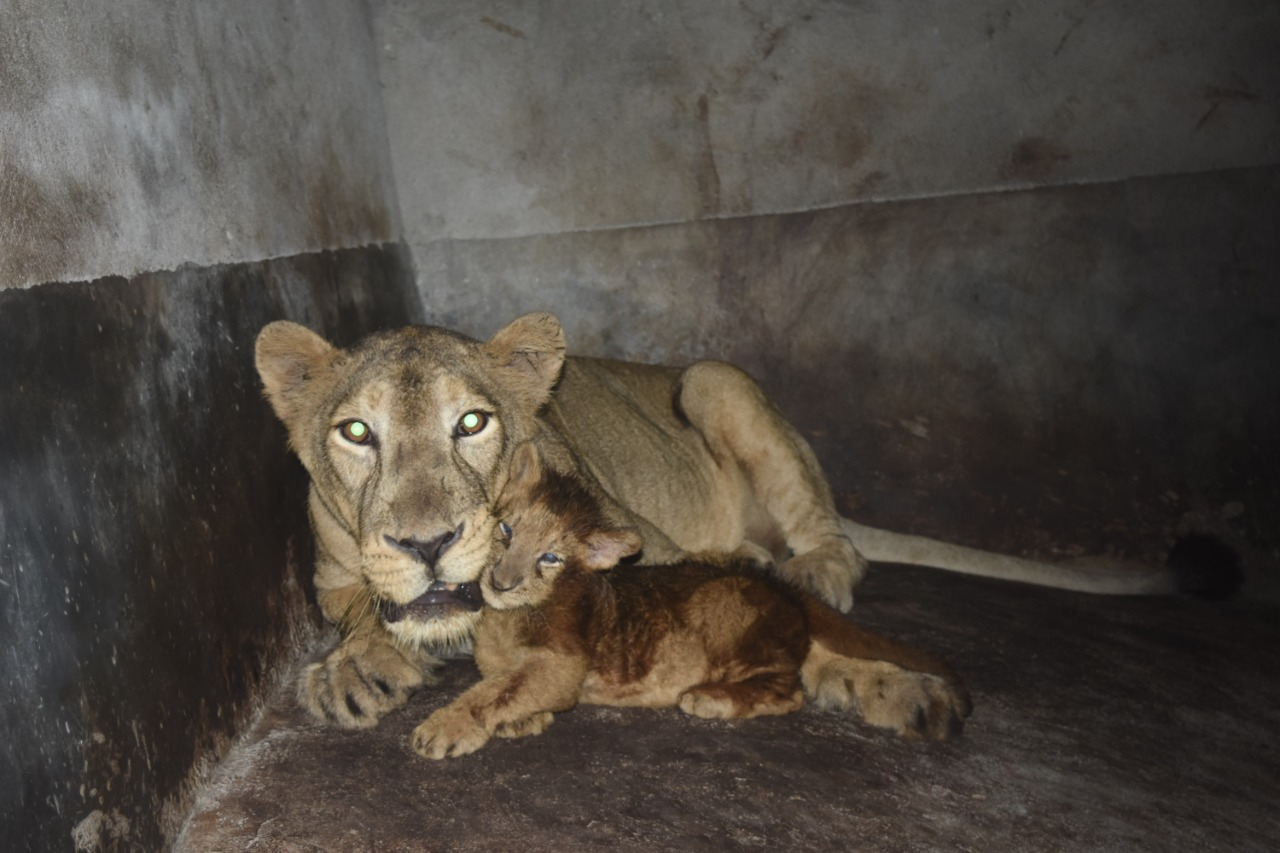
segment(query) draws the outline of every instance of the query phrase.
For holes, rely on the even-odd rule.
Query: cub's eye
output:
[[[369,444],[373,437],[372,431],[368,424],[358,419],[353,419],[342,422],[337,428],[344,439],[354,444],[361,445]]]
[[[539,559],[539,564],[545,566],[552,567],[560,565],[563,562],[560,556],[552,552],[546,552]]]
[[[513,533],[511,526],[504,521],[499,521],[498,526],[500,532],[504,539],[509,541],[512,537]]]
[[[455,428],[456,434],[460,436],[475,436],[484,430],[488,424],[490,419],[488,414],[480,411],[469,411],[460,418]]]

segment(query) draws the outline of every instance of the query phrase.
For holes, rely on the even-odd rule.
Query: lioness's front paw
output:
[[[413,749],[424,757],[437,760],[447,757],[457,757],[471,753],[482,747],[490,738],[489,733],[476,722],[469,709],[451,705],[436,711],[415,729],[412,736]]]
[[[891,729],[905,737],[913,739],[943,740],[960,735],[973,707],[969,695],[962,685],[931,674],[891,668],[878,673],[865,683],[858,685],[856,700],[862,716],[869,724]]]
[[[348,639],[332,650],[324,660],[306,667],[299,678],[297,695],[301,705],[320,721],[346,728],[366,728],[374,726],[384,714],[404,705],[417,687],[437,680],[430,670],[439,665],[438,659],[421,652],[405,651],[382,639]]]
[[[848,612],[853,607],[853,589],[867,572],[867,562],[846,538],[832,540],[816,549],[797,554],[780,566],[777,571],[784,578],[803,587],[842,612]]]

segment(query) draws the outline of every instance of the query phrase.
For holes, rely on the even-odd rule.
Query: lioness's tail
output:
[[[1162,595],[1185,591],[1214,595],[1204,590],[1214,582],[1205,575],[1222,575],[1218,568],[1206,566],[1189,571],[1175,565],[1158,567],[1105,558],[1086,558],[1061,564],[1042,562],[960,546],[923,537],[897,533],[870,527],[842,518],[842,527],[860,553],[870,561],[918,565],[978,576],[1029,583],[1053,588],[1112,595]],[[1233,587],[1239,581],[1237,568],[1235,582],[1227,581]]]
[[[810,632],[810,649],[800,671],[806,695],[821,708],[856,711],[870,724],[895,730],[904,736],[940,739],[958,735],[973,706],[965,684],[948,665],[924,651],[881,637],[848,621],[840,613],[812,596],[804,597]]]

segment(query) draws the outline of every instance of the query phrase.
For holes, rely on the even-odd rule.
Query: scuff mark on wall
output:
[[[1209,107],[1195,124],[1194,131],[1198,132],[1216,116],[1221,106],[1225,103],[1235,102],[1256,103],[1261,99],[1255,92],[1229,87],[1209,86],[1206,90],[1205,97],[1210,103]]]
[[[1037,136],[1020,139],[1012,148],[1003,174],[1012,180],[1029,181],[1046,179],[1059,164],[1070,160],[1071,156],[1068,151],[1051,140]]]
[[[484,15],[480,17],[481,22],[497,31],[514,38],[525,39],[526,37],[525,33],[519,29],[497,20],[487,15]]]
[[[93,245],[92,232],[106,225],[108,205],[95,183],[66,176],[58,176],[42,181],[25,172],[13,161],[0,162],[0,234],[0,288],[6,282],[41,281],[55,278],[62,268],[60,260],[81,258],[84,252]]]
[[[710,107],[709,96],[704,93],[697,98],[697,130],[700,151],[695,177],[698,200],[698,208],[695,218],[704,218],[713,216],[720,212],[720,178],[716,162],[715,144],[711,130]]]

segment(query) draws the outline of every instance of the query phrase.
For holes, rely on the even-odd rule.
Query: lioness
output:
[[[479,580],[486,607],[476,629],[474,651],[483,679],[417,727],[412,742],[418,753],[432,759],[461,756],[479,749],[495,734],[512,737],[542,733],[557,713],[579,703],[678,708],[690,715],[707,718],[743,718],[791,713],[801,707],[806,696],[911,737],[938,739],[958,734],[971,707],[966,689],[948,667],[922,653],[875,636],[846,621],[832,607],[760,570],[751,558],[708,554],[657,567],[619,566],[619,561],[636,553],[643,543],[631,529],[613,526],[579,476],[543,469],[534,443],[524,443],[514,452],[511,476],[498,499],[496,512],[508,550]]]
[[[431,677],[440,649],[466,644],[482,601],[475,581],[498,554],[484,522],[516,444],[536,437],[551,466],[580,474],[614,520],[640,533],[646,563],[670,562],[686,552],[756,549],[778,562],[778,574],[845,611],[868,560],[918,564],[1098,591],[1167,591],[1167,573],[1077,572],[856,525],[837,516],[829,488],[808,445],[745,373],[724,363],[701,362],[684,369],[566,357],[561,323],[548,313],[520,316],[483,343],[437,327],[410,327],[375,334],[348,349],[337,349],[303,326],[285,321],[270,323],[257,336],[256,363],[270,403],[287,428],[290,443],[311,476],[309,507],[317,551],[315,581],[320,606],[344,637],[325,660],[306,669],[298,685],[301,702],[317,717],[345,727],[369,727]]]

